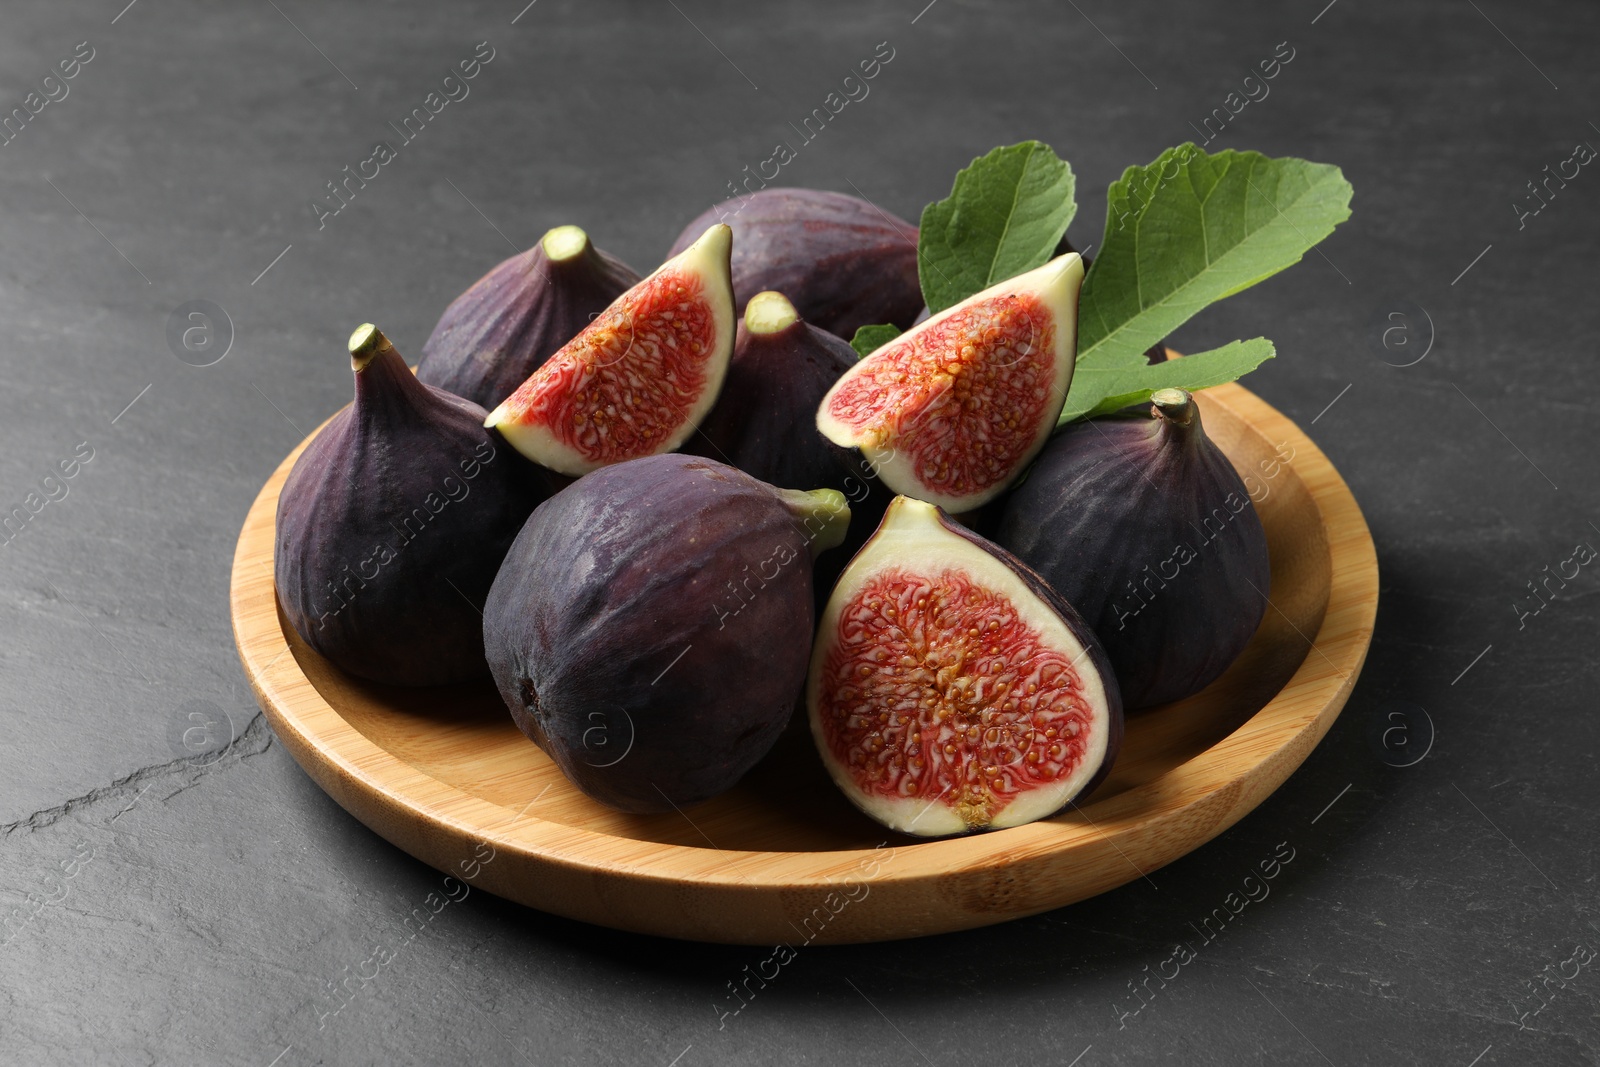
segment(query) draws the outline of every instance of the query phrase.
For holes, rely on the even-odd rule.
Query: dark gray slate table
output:
[[[40,494],[39,512],[0,551],[0,872],[0,1061],[19,1064],[772,1063],[1594,1064],[1600,1057],[1596,627],[1600,572],[1587,566],[1534,615],[1529,589],[1585,543],[1600,546],[1594,423],[1600,176],[1589,167],[1538,203],[1527,188],[1584,143],[1600,145],[1596,7],[1494,0],[1146,5],[909,0],[906,4],[573,3],[369,4],[67,0],[7,4],[0,23],[0,114],[38,92],[44,105],[0,149],[0,511]],[[347,816],[295,766],[257,713],[234,654],[226,605],[232,547],[249,501],[285,453],[350,394],[342,344],[353,324],[372,319],[415,354],[444,304],[493,262],[571,220],[635,265],[654,264],[682,225],[756,165],[882,41],[894,55],[870,86],[783,170],[783,182],[859,192],[912,219],[964,163],[994,145],[1038,136],[1070,158],[1081,178],[1077,243],[1098,240],[1107,182],[1181,139],[1282,44],[1294,57],[1212,144],[1339,162],[1357,189],[1354,218],[1300,266],[1206,314],[1175,338],[1188,350],[1265,332],[1281,353],[1248,384],[1311,431],[1347,477],[1370,521],[1383,566],[1382,605],[1368,667],[1342,719],[1298,774],[1239,826],[1185,859],[1091,902],[1006,926],[909,943],[804,951],[742,1013],[719,1020],[727,985],[764,951],[673,943],[595,929],[474,894],[406,942],[399,923],[440,879]],[[335,215],[319,218],[313,202],[483,42],[493,55],[471,84]],[[180,362],[166,337],[171,312],[195,299],[219,304],[232,322],[231,349],[211,367]],[[1292,853],[1264,898],[1207,943],[1192,930],[1260,861]],[[183,759],[177,740],[195,710],[223,709],[239,736],[209,760]],[[1435,730],[1426,758],[1403,769],[1369,738],[1389,721],[1423,731]],[[328,991],[381,949],[396,957],[336,1015]],[[1172,980],[1143,983],[1185,938],[1200,949]]]

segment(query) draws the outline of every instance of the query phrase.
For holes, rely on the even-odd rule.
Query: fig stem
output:
[[[386,351],[393,351],[392,342],[372,323],[364,323],[351,334],[348,345],[353,370],[360,372],[373,358]]]
[[[776,291],[765,291],[757,294],[750,299],[745,312],[745,327],[750,333],[768,335],[781,332],[799,321],[798,313],[786,296]]]
[[[844,493],[834,489],[820,489],[808,491],[779,489],[777,493],[805,531],[813,559],[822,552],[841,544],[846,536],[851,515]]]
[[[1151,398],[1155,414],[1179,426],[1187,426],[1193,421],[1195,414],[1195,407],[1192,396],[1189,392],[1178,388],[1163,388],[1152,393]]]
[[[589,246],[589,237],[583,229],[575,225],[564,225],[553,228],[540,240],[547,259],[553,262],[565,262],[576,259],[583,255]]]

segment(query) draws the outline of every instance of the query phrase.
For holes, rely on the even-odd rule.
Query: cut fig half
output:
[[[610,464],[674,450],[687,439],[714,404],[725,375],[735,336],[734,302],[730,277],[731,229],[721,224],[710,227],[695,243],[617,298],[599,317],[553,355],[489,415],[485,425],[499,430],[510,444],[529,459],[559,473],[577,477]]]
[[[889,489],[962,514],[1002,494],[1044,445],[1064,404],[1074,368],[1078,293],[1084,273],[1081,256],[1073,252],[981,292],[932,317],[874,351],[841,377],[822,401],[816,423],[823,437],[844,449],[856,451]]]
[[[858,808],[883,825],[907,835],[936,836],[1016,826],[1054,814],[1094,787],[1108,772],[1122,736],[1121,700],[1114,677],[1094,634],[1069,606],[1010,554],[952,521],[934,505],[900,496],[892,502],[881,526],[843,573],[820,620],[808,678],[807,703],[813,738],[832,779]]]

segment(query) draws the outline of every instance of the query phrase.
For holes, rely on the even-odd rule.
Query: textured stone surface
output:
[[[901,5],[622,3],[318,4],[8,3],[0,51],[0,113],[87,39],[95,56],[0,154],[0,511],[19,503],[83,441],[94,455],[0,556],[0,915],[22,908],[0,941],[0,1059],[20,1063],[784,1063],[1584,1064],[1600,1060],[1600,960],[1572,976],[1574,947],[1600,948],[1596,893],[1597,571],[1588,567],[1535,616],[1512,607],[1581,540],[1600,546],[1588,381],[1600,313],[1593,291],[1600,181],[1587,167],[1521,228],[1513,202],[1581,140],[1597,144],[1596,8],[1542,3],[1068,5],[942,0]],[[350,395],[342,344],[353,324],[376,320],[413,360],[442,307],[491,265],[559,223],[581,222],[602,246],[642,269],[657,261],[684,222],[718,199],[886,39],[894,60],[783,172],[783,182],[858,192],[911,219],[967,161],[995,144],[1038,136],[1073,161],[1081,187],[1075,243],[1097,242],[1107,182],[1179,140],[1285,40],[1295,57],[1214,143],[1339,162],[1356,187],[1355,218],[1298,267],[1206,314],[1174,340],[1189,350],[1265,332],[1281,352],[1249,385],[1308,428],[1347,476],[1375,532],[1384,574],[1377,641],[1347,713],[1301,771],[1253,815],[1194,855],[1086,904],[989,930],[878,947],[806,949],[737,1016],[725,988],[766,951],[672,944],[585,927],[473,893],[407,942],[400,923],[442,880],[350,819],[295,767],[258,716],[233,654],[226,602],[231,547],[249,501],[285,452]],[[308,204],[486,39],[496,51],[483,73],[321,230]],[[224,306],[237,336],[220,364],[189,367],[168,350],[168,313],[196,298]],[[1387,767],[1366,736],[1398,700],[1426,708],[1438,736],[1426,760]],[[1284,841],[1294,854],[1270,887],[1209,944],[1192,929]],[[1422,363],[1386,366],[1378,338],[1411,305],[1425,309],[1437,339]],[[207,763],[176,760],[186,716],[221,709],[239,737]],[[1198,951],[1144,1006],[1129,985],[1161,969],[1181,938]],[[389,960],[337,1015],[327,985],[362,970],[377,949]]]

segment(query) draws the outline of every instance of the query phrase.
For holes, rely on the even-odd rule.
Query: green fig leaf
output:
[[[865,357],[878,348],[901,334],[901,330],[889,323],[859,326],[850,343],[857,353],[858,360]]]
[[[935,314],[992,285],[1042,265],[1050,259],[1076,211],[1075,181],[1071,168],[1049,146],[1037,141],[996,148],[957,173],[950,197],[928,205],[921,214],[918,259],[920,286],[929,310]]]
[[[1236,380],[1275,355],[1274,344],[1265,338],[1257,337],[1204,352],[1170,359],[1160,364],[1149,365],[1140,353],[1136,362],[1103,359],[1079,364],[1075,370],[1061,422],[1110,414],[1132,405],[1146,401],[1155,390],[1171,387],[1194,391]]]
[[[1108,211],[1103,240],[1084,282],[1078,321],[1078,367],[1126,365],[1206,306],[1246,289],[1295,263],[1350,215],[1351,187],[1337,167],[1290,157],[1271,159],[1259,153],[1230,150],[1209,154],[1188,142],[1163,153],[1151,165],[1130,167],[1108,190]]]

